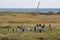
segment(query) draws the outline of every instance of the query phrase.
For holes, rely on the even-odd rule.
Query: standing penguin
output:
[[[22,31],[25,31],[26,27],[25,29],[25,25],[22,26]]]
[[[37,23],[34,27],[34,30],[35,32],[39,30],[38,29],[39,25]]]
[[[42,27],[39,27],[39,31],[40,33],[44,30],[43,29]]]
[[[8,28],[9,33],[11,30],[11,28]]]
[[[48,27],[51,32],[52,29],[51,24],[50,23]]]

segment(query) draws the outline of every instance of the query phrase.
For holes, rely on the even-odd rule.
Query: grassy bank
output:
[[[60,38],[60,16],[58,15],[41,15],[41,13],[31,12],[0,12],[0,35],[0,40],[40,40],[40,38],[43,38],[45,40],[59,40]],[[22,26],[23,24],[27,26],[25,27],[32,27],[37,24],[39,24],[39,23],[47,25],[46,26],[46,27],[50,24],[51,24],[53,29],[54,30],[50,31],[45,28],[44,27],[44,31],[42,33],[36,32],[27,32],[29,31],[21,32],[16,32],[10,31],[10,32],[6,30],[8,29],[4,28],[1,28],[1,27],[5,27],[8,26],[12,28],[19,26]],[[50,13],[50,12],[49,11],[49,13]]]

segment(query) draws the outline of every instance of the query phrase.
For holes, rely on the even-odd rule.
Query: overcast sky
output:
[[[40,1],[40,5],[39,8],[60,8],[60,0],[4,0],[0,0],[0,8],[37,8],[37,5],[39,1]]]

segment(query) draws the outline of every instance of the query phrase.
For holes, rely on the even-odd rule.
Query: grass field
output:
[[[29,31],[21,32],[12,32],[14,31],[8,32],[6,28],[0,28],[0,40],[7,40],[7,38],[10,40],[39,40],[40,37],[44,38],[44,40],[60,40],[60,16],[58,15],[32,15],[32,13],[28,12],[27,13],[25,12],[26,13],[20,12],[0,12],[0,27],[10,26],[12,28],[23,25],[23,24],[27,26],[25,27],[32,27],[36,24],[42,23],[40,24],[46,24],[46,27],[50,24],[51,24],[53,29],[54,30],[50,31],[46,28],[45,27],[44,30],[42,33],[36,32],[27,32]],[[28,13],[29,13],[29,14],[28,15]]]

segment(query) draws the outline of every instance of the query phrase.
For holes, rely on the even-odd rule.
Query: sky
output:
[[[39,9],[40,8],[60,8],[60,0],[0,0],[0,8],[37,8],[38,2],[40,1]]]

